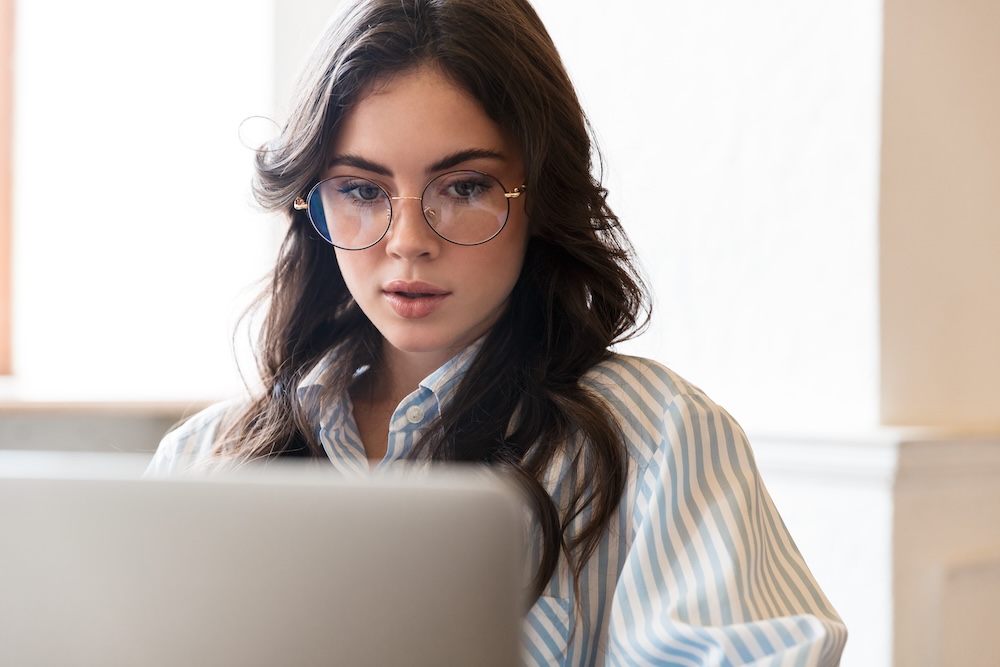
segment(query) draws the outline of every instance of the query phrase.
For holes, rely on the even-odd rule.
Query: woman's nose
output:
[[[420,197],[392,197],[392,217],[386,239],[386,252],[393,256],[410,259],[425,256],[435,256],[443,240],[431,229],[425,218]]]

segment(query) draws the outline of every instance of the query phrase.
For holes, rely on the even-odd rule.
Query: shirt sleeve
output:
[[[631,527],[634,535],[612,602],[606,665],[762,665],[837,666],[847,635],[845,627],[811,575],[761,481],[744,433],[726,412],[700,394],[678,394],[666,405],[661,443],[639,480]]]
[[[228,410],[235,405],[235,400],[213,405],[203,410],[164,436],[159,445],[144,474],[145,477],[163,477],[191,471],[211,459],[213,446],[221,424]]]

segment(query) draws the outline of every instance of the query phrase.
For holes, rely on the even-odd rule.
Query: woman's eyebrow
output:
[[[366,159],[360,156],[352,154],[345,154],[343,155],[336,155],[331,158],[327,165],[327,169],[337,166],[349,166],[364,170],[388,177],[392,177],[392,171],[384,166]]]
[[[427,170],[428,174],[449,169],[469,160],[480,159],[503,160],[507,159],[505,155],[497,151],[486,149],[476,149],[475,148],[458,151],[449,155],[429,166]]]
[[[428,174],[449,169],[467,161],[478,159],[486,159],[503,161],[507,159],[504,154],[494,150],[486,149],[473,148],[457,151],[445,157],[430,165],[426,170]],[[393,174],[389,168],[355,154],[342,154],[333,156],[327,164],[327,169],[337,166],[349,166],[392,178]]]

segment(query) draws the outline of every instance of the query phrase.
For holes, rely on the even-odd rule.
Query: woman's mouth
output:
[[[451,293],[428,283],[400,281],[395,281],[383,287],[383,294],[390,306],[398,316],[409,319],[426,317],[438,309]]]

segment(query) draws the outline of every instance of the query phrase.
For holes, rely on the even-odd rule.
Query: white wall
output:
[[[535,0],[563,55],[604,148],[613,202],[639,250],[658,297],[651,333],[627,349],[658,358],[699,384],[749,428],[771,430],[829,430],[877,423],[877,211],[881,4],[875,0],[722,2],[624,0],[611,6],[601,0],[567,1]]]
[[[175,0],[156,4],[126,0],[33,0],[17,4],[14,193],[14,380],[5,387],[14,397],[58,400],[209,398],[234,391],[239,385],[230,344],[234,318],[250,295],[245,289],[268,269],[274,253],[275,223],[249,207],[250,153],[239,141],[240,122],[248,116],[272,113],[272,0]]]

